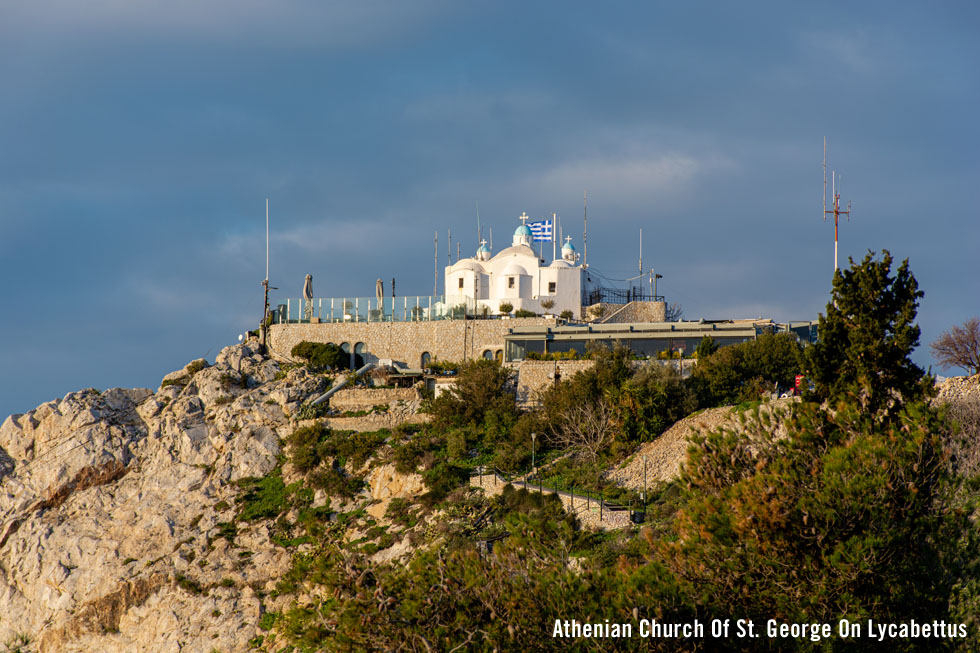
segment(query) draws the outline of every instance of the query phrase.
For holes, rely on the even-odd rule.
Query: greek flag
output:
[[[533,235],[533,241],[553,241],[553,224],[551,220],[544,220],[542,221],[527,223]]]

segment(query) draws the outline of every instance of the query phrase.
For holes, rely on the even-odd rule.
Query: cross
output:
[[[487,242],[487,240],[486,239],[482,239],[480,242],[481,246],[486,246]]]
[[[566,236],[565,238],[566,242],[570,243],[571,239],[571,236]]]
[[[527,220],[529,216],[526,215],[526,211],[521,213],[523,214],[522,215],[518,217],[522,220],[522,224],[526,224],[526,220]]]

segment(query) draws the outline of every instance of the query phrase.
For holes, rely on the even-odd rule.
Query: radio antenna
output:
[[[824,221],[826,221],[828,213],[834,215],[834,267],[835,273],[839,269],[838,262],[838,243],[839,217],[843,215],[849,220],[851,209],[851,203],[848,201],[846,210],[840,210],[840,196],[838,180],[839,176],[836,175],[836,171],[832,169],[832,209],[828,210],[826,207],[826,137],[824,137],[824,159],[823,163],[824,181],[824,189],[823,198],[824,208],[823,213]]]

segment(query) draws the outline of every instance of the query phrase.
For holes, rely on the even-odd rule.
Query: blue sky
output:
[[[691,318],[746,317],[809,319],[827,304],[833,261],[833,225],[821,221],[822,138],[829,138],[829,165],[841,172],[854,217],[841,226],[841,260],[887,247],[898,259],[907,257],[922,289],[920,365],[931,364],[927,343],[980,310],[978,199],[980,12],[974,3],[534,3],[371,0],[352,3],[323,2],[55,0],[31,3],[0,0],[0,261],[6,317],[0,325],[0,414],[19,412],[82,387],[156,386],[164,374],[232,342],[261,317],[265,196],[272,201],[272,282],[283,297],[300,295],[305,273],[313,273],[316,296],[372,295],[376,278],[396,278],[398,294],[429,294],[432,286],[432,237],[439,230],[442,266],[448,228],[470,256],[476,245],[475,204],[499,245],[509,237],[522,210],[537,218],[557,211],[581,250],[582,190],[589,190],[589,262],[613,278],[633,275],[639,229],[644,229],[644,266],[665,275],[659,288]]]

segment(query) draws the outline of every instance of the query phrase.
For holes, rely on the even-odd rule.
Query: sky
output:
[[[430,294],[433,281],[433,236],[439,232],[440,268],[447,263],[447,230],[468,257],[477,249],[476,206],[485,231],[493,226],[496,250],[507,243],[522,211],[537,219],[557,212],[580,252],[583,191],[589,193],[589,265],[612,279],[627,279],[638,270],[638,230],[643,229],[643,266],[663,275],[658,290],[690,319],[766,316],[779,320],[815,319],[826,308],[833,270],[833,223],[822,220],[823,140],[854,212],[840,227],[840,261],[887,249],[899,260],[907,258],[921,288],[919,365],[934,365],[928,346],[943,331],[980,312],[980,190],[980,79],[980,8],[974,3],[451,2],[446,0],[279,1],[0,0],[0,295],[6,315],[0,324],[0,418],[85,387],[156,387],[165,374],[200,356],[213,357],[261,319],[265,253],[265,198],[270,197],[272,301],[300,296],[308,272],[317,297],[373,295],[375,278],[396,279],[398,295]]]

